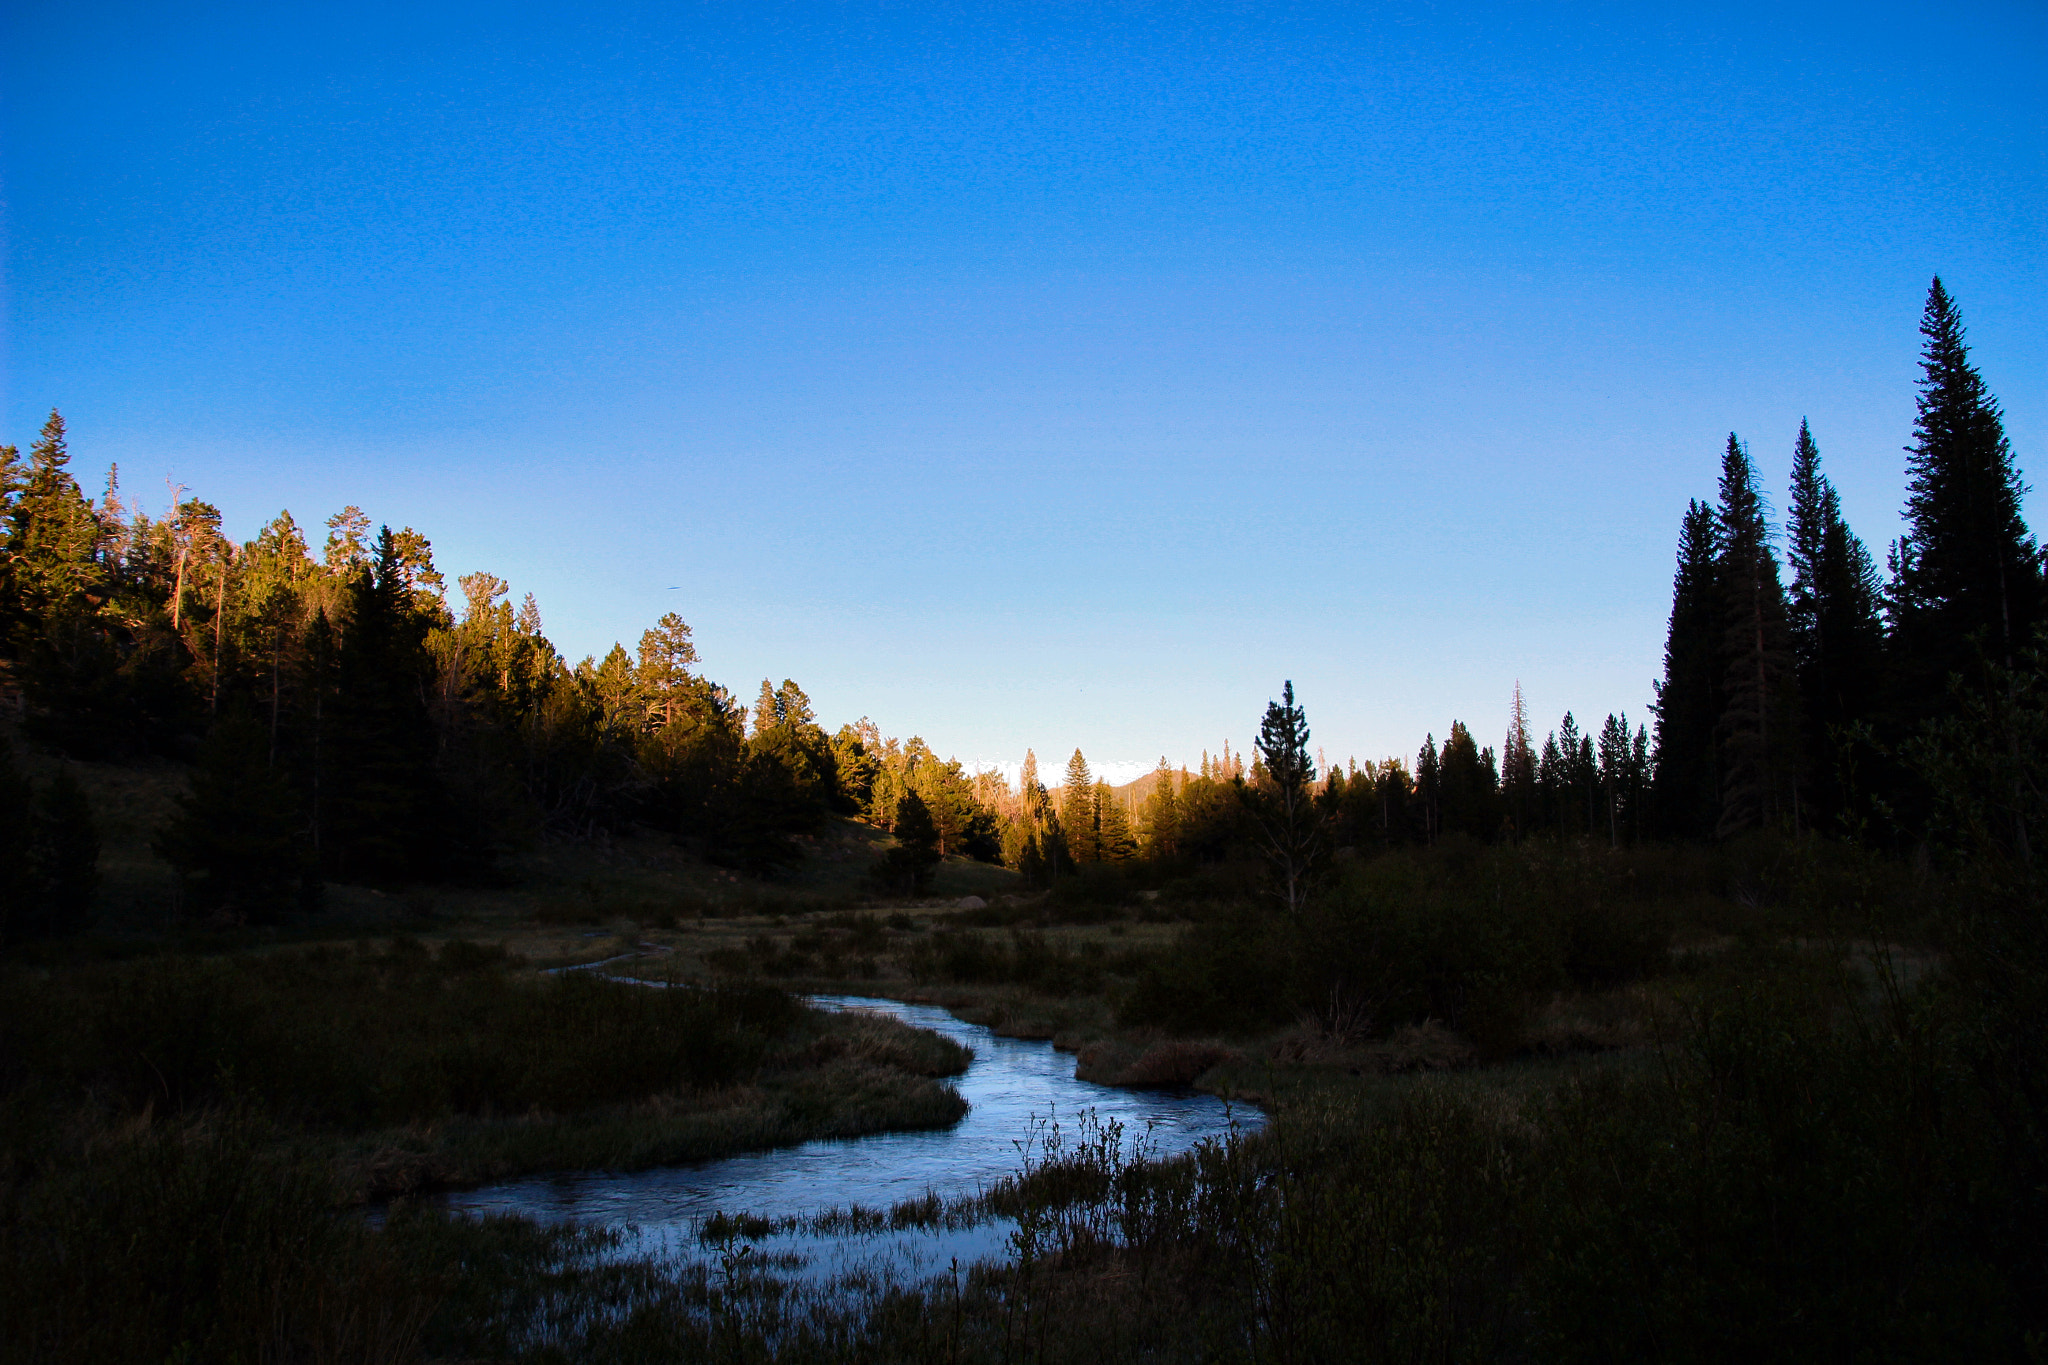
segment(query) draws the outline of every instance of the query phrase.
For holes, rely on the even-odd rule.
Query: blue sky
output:
[[[1677,523],[1687,496],[1710,494],[1725,433],[1740,432],[1780,497],[1800,416],[1809,417],[1852,522],[1877,551],[1897,532],[1922,298],[1937,271],[1957,295],[2024,470],[2048,478],[2047,6],[1081,5],[122,5],[14,0],[0,19],[0,171],[5,173],[4,438],[25,445],[52,404],[65,410],[83,482],[117,459],[129,493],[160,504],[167,475],[221,506],[242,536],[283,507],[313,525],[347,502],[429,534],[449,575],[487,567],[538,597],[550,634],[573,660],[676,610],[694,625],[707,672],[748,698],[763,675],[798,679],[830,725],[862,715],[964,758],[1143,763],[1247,742],[1263,704],[1291,677],[1330,755],[1407,754],[1458,717],[1496,744],[1518,677],[1537,719],[1645,711],[1659,662]]]

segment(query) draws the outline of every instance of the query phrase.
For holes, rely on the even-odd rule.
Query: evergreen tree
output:
[[[1563,772],[1562,759],[1554,730],[1546,738],[1536,763],[1537,820],[1539,827],[1554,830],[1558,829],[1559,790]]]
[[[14,631],[36,629],[54,616],[90,612],[84,596],[101,582],[102,572],[97,559],[105,528],[68,470],[70,460],[65,422],[54,409],[31,448],[30,466],[11,505],[4,562],[0,562],[0,607]]]
[[[1498,828],[1497,781],[1489,754],[1483,759],[1469,730],[1463,723],[1455,720],[1438,757],[1439,802],[1442,832],[1460,832],[1476,839],[1490,839]]]
[[[370,566],[370,553],[366,538],[371,519],[358,506],[349,505],[326,521],[329,533],[323,552],[323,564],[332,575],[345,579],[356,571]]]
[[[1583,835],[1591,829],[1593,808],[1597,800],[1591,738],[1580,734],[1574,715],[1567,711],[1557,731],[1550,786],[1555,803],[1554,822],[1559,831],[1569,836]]]
[[[1892,605],[1904,710],[1915,719],[1940,711],[1944,704],[1946,674],[1968,672],[1980,655],[2010,668],[2042,614],[2044,591],[2039,550],[2020,513],[2024,489],[2013,461],[1999,406],[1970,360],[1959,312],[1937,276],[1932,283],[1920,328],[1925,339],[1913,445],[1908,448],[1907,532],[1898,551]]]
[[[1720,552],[1716,567],[1723,604],[1724,695],[1719,730],[1724,760],[1721,810],[1715,833],[1724,837],[1747,828],[1775,826],[1795,820],[1798,777],[1797,694],[1786,603],[1755,468],[1738,438],[1731,432],[1724,456],[1718,514]]]
[[[1721,553],[1719,529],[1711,507],[1693,499],[1683,517],[1664,658],[1664,677],[1656,687],[1655,798],[1659,828],[1668,836],[1701,838],[1710,835],[1718,823],[1721,806],[1721,755],[1717,734],[1726,682],[1723,669],[1724,623],[1715,569]]]
[[[922,895],[928,888],[933,870],[940,860],[938,831],[924,802],[915,790],[904,792],[897,808],[895,834],[898,843],[877,862],[874,878],[885,890]]]
[[[615,643],[603,660],[592,667],[589,673],[589,685],[597,700],[606,726],[627,729],[634,726],[633,705],[634,673],[632,660],[621,644]]]
[[[816,716],[808,697],[793,680],[785,678],[774,694],[774,707],[778,724],[801,728],[816,726]]]
[[[1059,822],[1067,853],[1078,864],[1092,863],[1100,860],[1092,777],[1082,752],[1077,748],[1066,766],[1059,808]]]
[[[1790,634],[1797,671],[1808,790],[1816,819],[1839,813],[1846,795],[1842,783],[1843,747],[1850,743],[1851,728],[1872,716],[1884,662],[1880,580],[1868,551],[1843,520],[1837,491],[1820,469],[1819,451],[1803,419],[1795,448],[1786,554],[1793,576],[1788,598]]]
[[[769,730],[776,728],[781,721],[777,713],[776,696],[771,682],[764,677],[753,710],[753,734],[757,737]]]
[[[1121,863],[1136,857],[1138,848],[1128,812],[1122,800],[1105,781],[1098,781],[1093,791],[1098,844],[1098,857],[1102,862]]]
[[[1310,734],[1303,708],[1297,705],[1290,680],[1284,684],[1282,700],[1268,703],[1255,744],[1255,753],[1263,766],[1269,783],[1251,797],[1268,858],[1277,877],[1276,891],[1290,919],[1300,918],[1314,877],[1323,853],[1322,815],[1314,806],[1315,764],[1306,747]]]
[[[1632,736],[1625,713],[1618,716],[1610,712],[1598,736],[1597,749],[1598,780],[1610,847],[1619,847],[1624,841],[1633,842],[1638,832],[1640,806],[1650,778],[1647,728],[1639,727]]]
[[[882,766],[874,751],[879,747],[879,740],[872,723],[864,718],[858,725],[842,725],[831,740],[837,806],[846,813],[857,814],[872,811],[875,800],[876,784]]]
[[[4,549],[16,500],[26,482],[27,472],[20,459],[18,446],[0,443],[0,547]]]
[[[689,710],[693,680],[688,667],[698,659],[689,627],[676,613],[667,613],[641,637],[635,685],[646,713],[648,728],[655,729],[672,724]]]
[[[325,763],[332,791],[325,803],[326,842],[321,854],[335,877],[382,882],[432,875],[442,869],[451,851],[443,838],[447,807],[435,767],[436,739],[426,702],[434,667],[424,645],[428,627],[402,576],[393,534],[383,527],[371,566],[353,571],[351,619],[336,652],[336,687]]]
[[[1414,790],[1414,797],[1419,811],[1422,836],[1425,844],[1433,844],[1441,831],[1441,768],[1436,745],[1432,733],[1426,736],[1424,745],[1418,753]]]
[[[1168,861],[1178,855],[1181,818],[1180,802],[1176,793],[1174,774],[1163,755],[1156,774],[1155,785],[1147,797],[1142,816],[1143,845],[1146,856],[1156,861]]]

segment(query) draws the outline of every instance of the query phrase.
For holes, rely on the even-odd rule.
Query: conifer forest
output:
[[[1557,718],[1529,715],[1518,686],[1493,717],[1449,717],[1410,754],[1325,758],[1286,658],[1271,658],[1274,701],[1199,759],[1113,786],[1078,748],[1032,751],[1014,782],[857,719],[820,716],[798,681],[710,679],[682,613],[578,662],[551,644],[536,598],[486,571],[446,580],[426,528],[388,526],[355,504],[307,523],[284,511],[240,544],[199,489],[152,513],[111,468],[89,494],[90,440],[54,411],[25,449],[0,445],[0,1361],[2039,1361],[2048,1350],[2048,878],[2048,573],[2000,406],[1973,360],[1961,308],[1937,278],[1925,298],[1901,537],[1873,547],[1846,520],[1821,430],[1734,433],[1698,457],[1699,496],[1672,512],[1673,580],[1654,704],[1635,716],[1599,696]],[[936,1005],[1000,1038],[1048,1041],[1081,1082],[1219,1097],[1256,1121],[1169,1153],[1108,1126],[1040,1143],[994,1186],[833,1216],[881,1229],[995,1228],[985,1258],[827,1282],[781,1267],[740,1205],[694,1229],[694,1254],[655,1253],[603,1224],[459,1211],[446,1196],[547,1174],[645,1172],[868,1135],[949,1132],[973,1054],[930,1028],[817,1004],[839,995]],[[1789,488],[1765,478],[1751,449],[1791,454]]]

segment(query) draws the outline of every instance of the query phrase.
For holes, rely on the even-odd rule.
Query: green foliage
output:
[[[871,875],[877,886],[885,891],[923,894],[940,859],[939,832],[921,798],[915,790],[904,793],[897,808],[895,832],[897,843],[876,864]]]
[[[1059,828],[1067,851],[1075,863],[1086,864],[1100,861],[1094,781],[1082,752],[1077,748],[1065,767],[1058,810]]]

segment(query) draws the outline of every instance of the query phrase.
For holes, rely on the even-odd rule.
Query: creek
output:
[[[571,1172],[520,1179],[439,1197],[449,1210],[605,1225],[623,1233],[622,1252],[699,1260],[732,1255],[732,1246],[706,1248],[698,1233],[715,1213],[788,1221],[855,1207],[883,1212],[930,1194],[948,1202],[976,1195],[1018,1172],[1028,1154],[1038,1154],[1056,1126],[1061,1140],[1118,1125],[1126,1148],[1139,1141],[1150,1156],[1173,1156],[1201,1142],[1263,1125],[1263,1114],[1192,1090],[1127,1089],[1077,1080],[1073,1060],[1044,1041],[1005,1038],[937,1007],[867,997],[823,996],[810,1001],[823,1009],[877,1011],[972,1047],[975,1059],[954,1084],[971,1109],[949,1129],[828,1140],[686,1165],[632,1172]],[[815,1281],[877,1270],[910,1280],[1005,1255],[1011,1227],[1004,1219],[984,1219],[976,1224],[890,1229],[780,1230],[748,1239],[745,1253],[798,1278]]]

